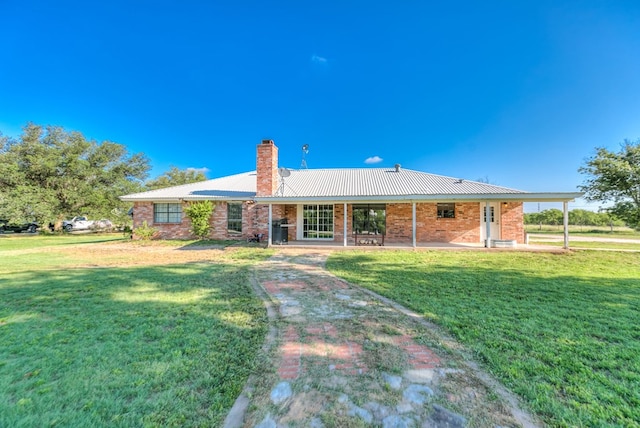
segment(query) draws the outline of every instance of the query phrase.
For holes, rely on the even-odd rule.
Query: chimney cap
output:
[[[269,139],[263,139],[262,142],[262,144],[273,145],[274,143],[274,141]]]

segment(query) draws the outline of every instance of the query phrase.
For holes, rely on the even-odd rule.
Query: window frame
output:
[[[455,203],[437,203],[437,219],[454,219],[456,218],[455,214],[456,210]]]
[[[235,234],[242,234],[243,224],[243,204],[240,202],[227,202],[227,232]],[[232,218],[232,209],[235,210],[239,207],[239,212],[233,212],[234,216]],[[239,226],[239,229],[234,229],[232,225]],[[239,213],[239,218],[235,215]]]
[[[351,218],[352,222],[352,235],[362,235],[366,229],[366,235],[385,235],[386,231],[386,204],[352,204],[352,214]],[[362,214],[358,216],[357,212],[361,212]]]
[[[153,203],[154,224],[178,224],[182,222],[183,214],[182,207],[182,203]],[[176,206],[178,210],[175,210]],[[172,210],[171,207],[175,209]],[[162,210],[159,208],[164,208]]]
[[[332,204],[302,204],[302,217],[301,238],[307,240],[333,240],[335,237],[335,206]]]

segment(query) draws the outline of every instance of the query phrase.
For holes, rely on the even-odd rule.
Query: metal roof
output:
[[[165,201],[188,200],[246,200],[253,199],[256,194],[256,173],[253,171],[189,184],[159,189],[122,196],[120,199],[124,201]]]
[[[581,193],[532,193],[495,185],[433,174],[402,168],[398,170],[394,168],[347,168],[343,169],[312,169],[290,170],[291,174],[280,181],[277,191],[271,196],[256,197],[256,171],[185,185],[172,187],[123,196],[122,200],[133,201],[200,200],[204,199],[221,200],[245,200],[254,199],[259,202],[268,203],[314,201],[438,201],[516,200],[521,201],[565,201],[580,197]]]

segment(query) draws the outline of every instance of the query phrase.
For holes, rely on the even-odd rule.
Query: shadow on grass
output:
[[[640,255],[627,253],[605,254],[586,252],[559,254],[495,253],[410,253],[380,254],[334,253],[326,264],[330,270],[349,281],[363,286],[398,302],[443,326],[463,343],[495,374],[515,392],[524,397],[529,406],[551,425],[633,425],[640,421],[640,331],[637,321],[640,317]]]
[[[0,426],[45,426],[56,424],[66,426],[145,425],[178,426],[215,426],[220,424],[255,365],[257,352],[263,341],[267,325],[265,310],[248,285],[247,268],[231,264],[195,263],[177,266],[60,270],[20,274],[0,284],[0,333],[2,340],[0,351]]]

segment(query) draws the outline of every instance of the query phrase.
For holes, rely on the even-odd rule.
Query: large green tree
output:
[[[118,199],[120,195],[140,191],[150,168],[148,158],[142,153],[130,154],[124,146],[110,141],[98,142],[86,139],[80,132],[68,131],[56,126],[43,126],[30,123],[25,126],[21,135],[16,139],[4,137],[0,139],[0,216],[16,222],[35,220],[41,223],[55,222],[67,217],[83,214],[96,218],[103,217],[112,218],[126,212],[129,207]]]
[[[607,203],[613,203],[610,212],[627,223],[631,227],[640,229],[640,139],[633,142],[626,140],[622,143],[620,151],[616,152],[609,151],[605,148],[596,148],[596,155],[588,159],[578,171],[587,175],[587,179],[579,188],[585,192],[585,199],[592,201],[601,201]]]
[[[154,179],[150,180],[146,183],[146,188],[150,190],[198,182],[207,180],[205,174],[201,171],[193,169],[189,169],[181,170],[174,166],[166,172]]]

